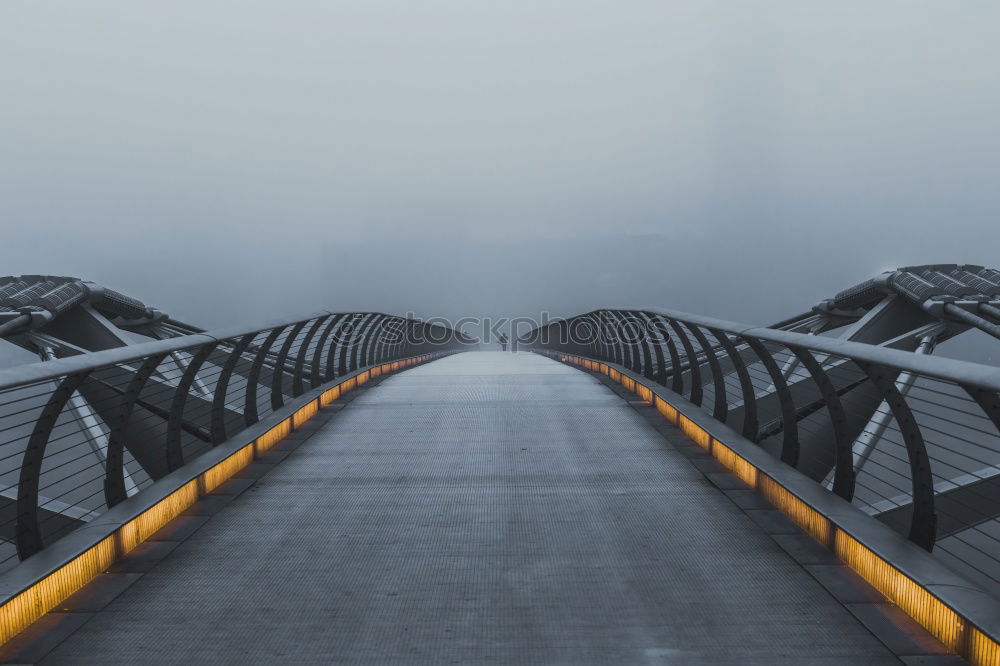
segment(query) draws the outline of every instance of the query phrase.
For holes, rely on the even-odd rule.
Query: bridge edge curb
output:
[[[677,426],[680,431],[836,556],[952,651],[978,666],[1000,664],[1000,609],[995,599],[887,526],[817,484],[701,410],[687,399],[617,364],[566,353],[532,349],[535,353],[606,375],[652,405],[667,422]]]
[[[190,507],[200,498],[210,493],[305,423],[323,407],[375,377],[390,374],[449,355],[455,352],[434,352],[362,368],[297,397],[262,421],[218,445],[82,526],[0,576],[0,646],[4,645]]]

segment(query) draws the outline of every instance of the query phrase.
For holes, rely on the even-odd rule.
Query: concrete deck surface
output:
[[[360,395],[279,465],[211,517],[164,558],[46,656],[43,664],[500,663],[775,664],[899,663],[893,654],[627,403],[590,375],[537,355],[496,353],[463,353],[391,376]]]

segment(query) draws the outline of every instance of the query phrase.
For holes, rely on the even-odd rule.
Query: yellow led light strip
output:
[[[1000,666],[1000,643],[984,633],[970,621],[835,524],[685,416],[678,409],[659,396],[649,399],[652,389],[604,364],[565,354],[560,360],[603,373],[650,402],[667,421],[678,426],[683,433],[765,498],[771,504],[819,542],[829,548],[846,564],[877,590],[922,626],[946,647],[976,666]]]
[[[5,643],[33,622],[60,603],[88,582],[111,566],[118,556],[117,533],[107,537],[55,571],[10,599],[0,607],[0,642]]]
[[[341,388],[339,384],[323,392],[320,396],[320,406],[323,407],[327,406],[341,396]]]
[[[432,353],[379,366],[377,373],[367,370],[325,391],[250,443],[242,447],[116,529],[100,541],[0,605],[0,645],[4,644],[106,570],[118,559],[132,550],[190,507],[203,495],[211,492],[316,414],[321,406],[326,406],[352,389],[383,373],[404,369],[432,358]]]
[[[702,448],[708,451],[711,446],[711,438],[708,433],[684,415],[678,412],[677,421],[677,425],[681,432],[691,439]]]
[[[318,412],[319,408],[319,400],[315,400],[308,403],[293,414],[292,419],[292,424],[293,428],[298,428]]]
[[[679,416],[677,410],[669,403],[656,395],[653,404],[653,405],[665,419],[672,424],[677,425]]]

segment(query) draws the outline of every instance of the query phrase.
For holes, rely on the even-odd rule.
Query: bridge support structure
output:
[[[318,313],[308,317],[275,322],[265,326],[199,332],[0,370],[0,433],[0,479],[9,492],[0,496],[0,572],[0,645],[13,637],[182,512],[252,462],[334,400],[370,380],[475,345],[473,339],[447,327],[381,313]]]
[[[673,424],[691,440],[826,548],[950,649],[975,665],[1000,664],[1000,607],[994,597],[938,561],[929,552],[860,509],[771,454],[682,395],[652,380],[649,376],[616,362],[549,349],[522,338],[521,344],[549,357],[608,377],[653,406],[667,422]]]
[[[210,493],[266,453],[327,406],[342,396],[376,378],[404,370],[455,352],[443,351],[408,357],[360,369],[297,398],[256,425],[155,482],[139,495],[124,500],[93,521],[77,529],[0,577],[0,644],[5,643],[104,571],[194,504],[200,498]]]

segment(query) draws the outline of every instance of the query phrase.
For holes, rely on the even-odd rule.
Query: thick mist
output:
[[[183,320],[208,327],[326,309],[365,309],[448,317],[560,315],[612,305],[655,305],[756,323],[775,322],[886,268],[939,261],[1000,266],[1000,155],[999,6],[994,2],[584,2],[217,2],[8,2],[0,5],[0,217],[3,228],[3,274],[42,273],[79,276],[124,291]]]

